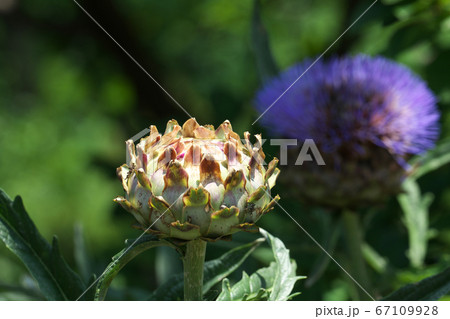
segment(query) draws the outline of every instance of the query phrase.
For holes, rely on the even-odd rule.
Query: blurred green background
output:
[[[99,274],[123,245],[125,239],[139,236],[140,232],[130,227],[135,220],[111,200],[123,192],[114,170],[125,161],[124,141],[152,124],[163,130],[167,121],[175,117],[181,124],[187,117],[72,0],[0,0],[0,186],[11,196],[21,195],[29,213],[47,240],[56,233],[67,261],[87,278],[92,271]],[[252,1],[203,0],[194,2],[177,0],[79,1],[98,22],[201,123],[218,125],[228,118],[238,133],[263,131],[263,137],[271,137],[258,126],[250,126],[257,116],[251,103],[260,82],[251,35]],[[442,139],[450,135],[450,1],[414,0],[381,0],[330,50],[328,55],[350,53],[380,54],[405,64],[425,79],[438,97],[442,118]],[[446,166],[422,178],[420,184],[423,193],[433,193],[434,199],[430,211],[430,239],[425,265],[412,268],[407,257],[408,243],[407,229],[402,222],[402,211],[395,197],[384,205],[362,212],[369,250],[375,252],[371,270],[375,296],[384,295],[404,284],[436,273],[450,262],[450,167]],[[274,57],[281,70],[300,60],[322,53],[373,1],[348,0],[266,0],[261,2],[261,15],[269,36]],[[345,274],[333,263],[327,264],[324,254],[282,211],[276,210],[261,220],[260,225],[283,240],[298,264],[298,273],[318,279],[307,284],[303,280],[295,287],[302,292],[297,300],[344,300],[352,298],[352,289]],[[135,260],[117,278],[109,295],[110,299],[142,299],[173,270],[180,269],[179,261],[164,250],[147,252]],[[334,216],[317,208],[304,206],[294,198],[282,195],[290,185],[277,185],[282,205],[320,242],[327,246],[330,231],[334,226]],[[19,288],[34,286],[18,259],[0,244],[0,299],[32,299]],[[244,234],[236,236],[236,242],[222,242],[209,245],[207,258],[218,256],[229,248],[256,236]],[[260,248],[244,267],[249,272],[269,261],[268,248]],[[332,255],[345,265],[345,258],[340,252],[344,244],[339,237]],[[276,157],[277,150],[268,148],[268,153]]]

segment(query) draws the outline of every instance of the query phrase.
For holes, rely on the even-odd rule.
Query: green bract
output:
[[[209,125],[201,126],[191,117],[181,128],[175,120],[168,121],[166,132],[162,136],[153,125],[149,136],[142,139],[135,147],[132,140],[127,140],[127,163],[117,169],[127,197],[118,197],[114,200],[119,203],[136,218],[142,228],[160,236],[188,240],[199,238],[206,240],[217,240],[241,230],[251,231],[258,229],[254,224],[261,216],[270,211],[278,200],[279,196],[272,197],[270,193],[279,173],[276,157],[268,164],[267,169],[263,166],[264,154],[260,135],[256,135],[256,142],[253,146],[249,140],[250,136],[248,132],[244,133],[245,141],[241,142],[239,135],[232,131],[231,125],[227,120],[216,129]]]

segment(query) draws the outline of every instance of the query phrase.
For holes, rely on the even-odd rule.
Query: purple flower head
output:
[[[358,55],[353,57],[333,58],[327,61],[319,60],[260,120],[274,134],[301,140],[312,139],[321,147],[320,151],[330,153],[344,149],[360,152],[369,142],[387,150],[396,157],[402,157],[409,154],[419,154],[433,147],[439,133],[439,113],[436,106],[436,98],[423,81],[405,67],[382,57],[371,57],[363,55]],[[312,60],[307,60],[290,68],[268,83],[256,94],[256,109],[262,113],[311,65]]]

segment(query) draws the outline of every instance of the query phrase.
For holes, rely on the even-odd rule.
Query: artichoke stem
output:
[[[360,223],[359,216],[356,212],[348,210],[343,210],[342,215],[345,232],[345,237],[347,244],[347,252],[349,260],[349,265],[350,267],[349,272],[362,287],[368,291],[371,289],[366,266],[362,251],[363,243],[363,233],[362,226]],[[369,296],[354,283],[353,282],[355,291],[355,299],[362,300],[371,300]]]
[[[186,252],[183,260],[184,270],[184,297],[185,301],[197,301],[202,300],[203,280],[204,264],[206,249],[206,242],[199,239],[188,241],[186,248]]]

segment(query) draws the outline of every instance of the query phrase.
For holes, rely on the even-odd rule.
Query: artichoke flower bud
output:
[[[226,121],[216,129],[210,125],[201,126],[192,117],[181,126],[174,120],[169,121],[164,134],[159,134],[155,126],[150,126],[150,135],[141,139],[136,147],[131,139],[127,141],[127,163],[118,168],[117,172],[126,193],[126,197],[118,197],[114,200],[134,216],[141,228],[164,238],[168,237],[187,241],[199,238],[210,241],[224,239],[241,230],[254,231],[258,230],[254,223],[263,215],[270,211],[279,199],[278,195],[272,198],[270,191],[275,184],[280,171],[276,166],[279,160],[275,159],[268,164],[267,170],[263,165],[264,153],[261,147],[261,137],[257,134],[254,148],[250,142],[250,134],[245,133],[245,140],[243,144],[238,134],[233,132],[230,122]]]
[[[300,165],[293,164],[299,153],[298,149],[291,150],[289,157],[291,164],[284,176],[287,182],[295,185],[296,196],[313,203],[334,208],[356,208],[380,203],[389,196],[400,193],[402,183],[412,169],[406,163],[411,156],[421,154],[433,147],[439,135],[439,112],[436,105],[437,99],[424,82],[404,66],[382,57],[371,57],[363,55],[330,58],[329,60],[320,60],[309,70],[313,60],[307,60],[294,66],[283,72],[258,91],[255,102],[257,109],[264,114],[260,123],[275,135],[298,140],[301,144],[308,139],[312,139],[320,152],[326,165],[319,165],[315,162],[307,161]],[[303,74],[303,78],[284,95],[284,90]],[[277,104],[266,112],[267,106],[276,100]]]

